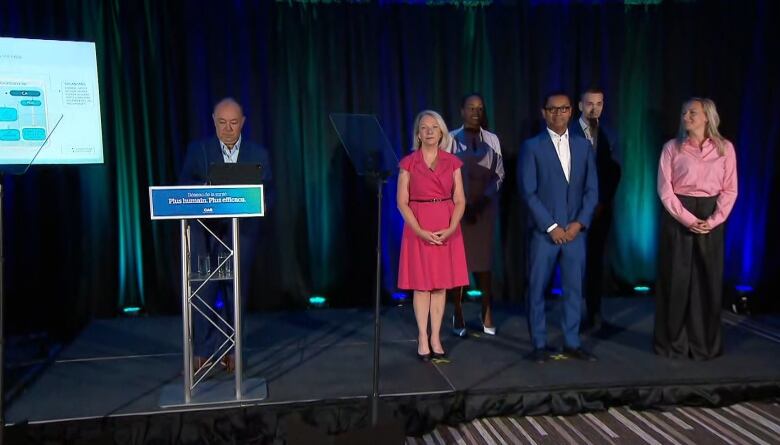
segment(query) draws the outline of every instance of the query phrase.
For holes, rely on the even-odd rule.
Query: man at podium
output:
[[[258,178],[267,186],[272,177],[268,151],[262,146],[242,138],[241,134],[245,119],[241,105],[235,99],[227,97],[221,100],[215,105],[212,116],[217,136],[190,143],[179,178],[180,185],[205,185],[210,183],[210,173],[216,170],[226,171],[219,166],[238,163],[258,165]],[[206,365],[209,357],[222,355],[223,350],[218,350],[225,341],[218,329],[198,311],[193,311],[193,367],[196,371]],[[225,253],[225,248],[198,224],[191,224],[190,244],[192,259],[191,270],[196,271],[200,268],[216,266],[219,255]],[[251,266],[260,236],[260,226],[259,217],[242,221],[240,225],[240,240],[241,295],[244,300],[248,294]],[[204,302],[227,321],[232,322],[234,305],[233,285],[231,280],[222,280],[209,283],[198,293]],[[224,240],[230,238],[230,225],[227,220],[202,220],[215,234]],[[235,361],[232,351],[221,360],[221,365],[230,372],[234,371]],[[198,259],[209,258],[198,265]],[[231,183],[245,182],[238,180]]]

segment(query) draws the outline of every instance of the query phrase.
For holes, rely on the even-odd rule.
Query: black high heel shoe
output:
[[[431,355],[433,359],[442,359],[446,358],[446,353],[442,345],[442,352],[436,352],[432,347],[430,348],[431,352]]]
[[[417,355],[418,359],[423,362],[429,362],[431,358],[431,353],[424,354],[420,354],[418,351]]]

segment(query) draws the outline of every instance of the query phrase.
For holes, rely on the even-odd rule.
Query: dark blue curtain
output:
[[[452,128],[459,126],[459,99],[466,91],[484,92],[492,128],[500,137],[508,171],[496,240],[495,273],[499,298],[518,302],[524,291],[523,213],[514,185],[514,164],[521,141],[540,129],[540,100],[545,90],[562,88],[573,94],[594,83],[606,90],[605,124],[615,137],[624,174],[618,195],[610,258],[612,290],[619,291],[654,278],[658,204],[654,189],[657,158],[662,142],[675,135],[681,102],[692,94],[712,97],[720,107],[723,134],[734,142],[739,153],[740,197],[728,225],[726,274],[730,285],[747,284],[758,288],[760,297],[771,304],[778,238],[771,225],[777,216],[778,187],[774,180],[780,116],[774,104],[780,101],[778,61],[780,33],[771,20],[779,14],[777,2],[667,1],[633,7],[622,2],[495,2],[487,6],[422,5],[403,2],[318,3],[226,1],[6,1],[0,3],[0,36],[95,41],[98,53],[106,164],[100,166],[34,167],[25,177],[4,177],[7,297],[11,330],[54,329],[69,334],[91,317],[115,315],[126,305],[141,305],[147,313],[174,313],[178,310],[177,224],[148,221],[147,186],[174,183],[188,141],[214,134],[210,116],[213,103],[227,94],[242,102],[248,119],[244,136],[266,145],[272,153],[277,202],[266,222],[266,235],[251,273],[260,290],[250,297],[250,307],[264,309],[302,307],[310,294],[325,294],[333,306],[369,305],[371,301],[375,228],[374,190],[354,172],[327,119],[330,112],[376,113],[399,157],[408,151],[412,118],[424,107],[441,111]],[[394,203],[393,179],[384,189],[383,290],[393,293],[401,222]]]

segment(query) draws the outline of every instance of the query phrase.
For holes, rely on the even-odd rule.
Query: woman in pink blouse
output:
[[[724,224],[732,209],[737,196],[737,176],[735,151],[732,144],[721,136],[718,130],[719,118],[714,102],[703,98],[693,98],[684,103],[678,136],[664,145],[658,168],[658,193],[665,209],[662,216],[659,255],[659,270],[657,284],[654,348],[656,354],[672,358],[710,359],[722,354],[721,320],[724,250]]]

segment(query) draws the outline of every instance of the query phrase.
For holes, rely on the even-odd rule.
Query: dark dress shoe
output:
[[[599,332],[603,329],[604,325],[603,318],[598,314],[594,314],[596,315],[589,316],[582,320],[580,332],[588,334],[595,334]]]
[[[417,356],[420,361],[427,362],[429,362],[431,358],[431,354],[430,353],[422,354],[421,355],[418,351]]]
[[[585,361],[593,362],[597,361],[597,357],[581,348],[575,348],[577,349],[569,348],[564,348],[564,353],[568,358]]]
[[[435,359],[442,359],[446,358],[447,355],[446,352],[437,353],[436,351],[432,352],[432,358]]]
[[[527,358],[535,363],[542,364],[548,361],[550,357],[549,352],[544,348],[535,348],[531,353],[527,355]]]
[[[194,373],[195,372],[196,372],[200,369],[211,365],[209,361],[208,363],[206,357],[200,356],[194,356],[193,359],[192,365]]]
[[[227,372],[231,373],[235,371],[235,357],[233,356],[227,356],[222,358],[221,363],[223,367]]]

